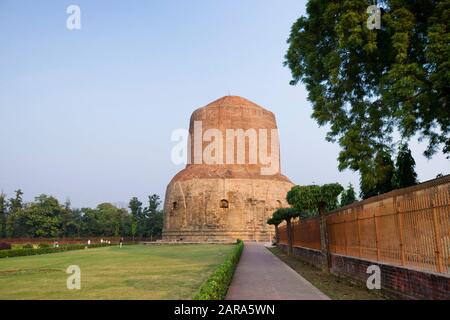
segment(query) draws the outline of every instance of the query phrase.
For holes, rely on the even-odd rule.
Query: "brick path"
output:
[[[263,244],[251,243],[245,243],[245,247],[239,262],[226,298],[228,300],[325,300],[329,298],[287,265],[269,251]]]

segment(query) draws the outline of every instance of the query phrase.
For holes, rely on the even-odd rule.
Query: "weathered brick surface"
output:
[[[163,235],[163,240],[194,241],[228,241],[238,239],[260,241],[269,241],[274,235],[273,227],[268,225],[266,221],[277,208],[289,206],[284,198],[293,185],[288,178],[281,174],[279,164],[279,144],[271,151],[271,135],[268,131],[268,139],[267,143],[269,152],[275,151],[277,163],[276,172],[271,175],[261,174],[261,169],[268,166],[260,161],[259,154],[259,142],[257,146],[258,162],[250,164],[249,159],[249,141],[245,142],[245,164],[194,164],[195,142],[191,142],[191,162],[171,180],[167,188],[164,209],[165,213]],[[225,138],[227,129],[254,129],[258,131],[262,129],[277,129],[275,118],[273,113],[243,98],[228,96],[213,102],[205,107],[195,110],[190,119],[190,135],[194,138],[194,121],[202,121],[202,132],[211,129],[218,129]],[[234,149],[234,158],[237,162],[237,140]],[[201,144],[203,150],[208,147],[209,141]],[[224,163],[227,152],[224,144]],[[222,205],[222,201],[227,201],[227,208]]]
[[[369,275],[365,272],[370,265],[379,265],[381,272],[381,285],[383,289],[405,298],[420,299],[438,299],[450,300],[450,275],[440,274],[411,269],[393,265],[377,263],[377,262],[359,259],[346,256],[332,254],[332,267],[331,271],[336,274],[357,279],[365,283]]]
[[[312,249],[301,247],[293,247],[293,253],[297,258],[318,268],[321,269],[325,261],[324,262],[324,257],[321,251],[319,250]],[[283,244],[279,244],[276,246],[284,252],[287,252],[287,245]]]
[[[399,266],[379,263],[347,256],[331,254],[331,272],[337,275],[353,279],[362,282],[364,285],[370,275],[366,272],[370,265],[376,265],[380,267],[381,275],[381,289],[397,297],[407,299],[447,300],[450,300],[450,275],[440,274],[406,268]],[[320,251],[301,247],[293,247],[293,254],[301,260],[320,268],[323,262],[323,256]],[[285,252],[287,251],[287,246],[283,244],[278,244],[278,247]]]
[[[245,240],[268,241],[274,236],[273,226],[267,225],[266,221],[279,206],[287,206],[285,195],[293,185],[286,182],[278,181],[247,179],[192,179],[194,180],[178,181],[169,185],[166,198],[165,211],[164,240],[204,241],[227,240],[240,238]],[[220,201],[226,198],[229,203],[228,208],[220,208]],[[177,208],[170,207],[173,202],[177,202]]]

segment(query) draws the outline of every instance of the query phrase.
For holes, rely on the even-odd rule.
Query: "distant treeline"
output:
[[[129,210],[120,208],[110,203],[103,203],[94,208],[72,208],[70,200],[62,204],[54,197],[43,194],[36,197],[32,202],[24,203],[22,199],[23,193],[20,189],[15,191],[15,196],[8,199],[4,193],[0,193],[0,237],[15,238],[19,237],[23,238],[28,237],[32,238],[85,237],[91,236],[108,237],[157,238],[161,236],[163,220],[163,211],[158,209],[161,203],[159,195],[154,194],[149,196],[147,206],[143,207],[143,205],[135,196],[129,201]]]

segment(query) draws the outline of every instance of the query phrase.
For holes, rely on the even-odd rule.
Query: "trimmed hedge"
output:
[[[75,250],[85,249],[85,247],[94,248],[111,246],[107,244],[92,244],[88,246],[85,244],[72,244],[70,245],[62,245],[56,248],[54,247],[43,247],[45,248],[40,247],[36,249],[30,248],[14,249],[8,250],[4,250],[0,251],[0,258],[17,257],[21,256],[25,256],[45,254],[61,252]]]
[[[1,242],[0,243],[0,250],[10,250],[12,248],[11,245],[12,244]]]
[[[231,253],[226,259],[213,273],[208,279],[200,288],[198,293],[194,296],[194,300],[223,300],[225,297],[232,279],[236,266],[239,260],[243,250],[244,246],[243,242],[241,240],[237,240],[237,245],[233,249]]]

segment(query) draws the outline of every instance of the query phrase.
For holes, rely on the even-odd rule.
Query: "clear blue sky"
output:
[[[273,111],[277,116],[281,139],[282,171],[297,184],[334,182],[358,184],[358,175],[350,171],[338,172],[336,159],[340,148],[324,140],[326,128],[321,128],[310,118],[311,108],[303,86],[289,86],[290,72],[282,64],[291,24],[305,11],[305,1],[294,0],[272,1],[265,0],[113,1],[99,0],[41,1],[0,0],[0,188],[11,197],[15,189],[23,188],[27,202],[40,193],[52,194],[62,201],[69,197],[75,207],[94,206],[102,202],[127,202],[132,195],[144,200],[149,193],[164,194],[167,183],[182,166],[175,166],[170,159],[170,151],[174,144],[170,139],[173,130],[187,127],[190,114],[193,110],[227,94],[243,96]],[[429,161],[421,155],[425,145],[413,144],[419,178],[425,180],[450,171],[449,161],[440,155]],[[66,27],[66,9],[71,3],[81,6],[81,31],[69,31]]]

